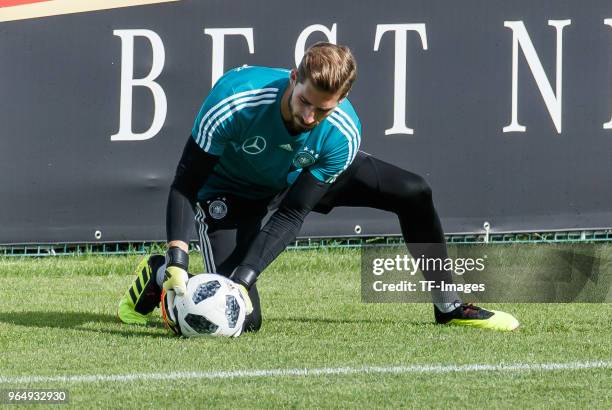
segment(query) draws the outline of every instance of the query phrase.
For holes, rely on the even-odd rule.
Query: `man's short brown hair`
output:
[[[317,89],[328,92],[333,93],[341,92],[341,98],[344,98],[349,92],[356,77],[357,71],[356,62],[349,48],[345,46],[340,46],[325,42],[319,42],[307,49],[297,70],[297,81],[303,83],[308,79]]]

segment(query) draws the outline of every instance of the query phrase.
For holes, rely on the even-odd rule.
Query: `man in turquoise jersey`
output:
[[[412,255],[439,258],[447,258],[444,236],[432,199],[430,186],[420,176],[386,163],[360,151],[361,125],[354,109],[346,97],[356,77],[356,64],[349,48],[328,43],[318,43],[307,50],[298,68],[290,70],[245,66],[229,71],[215,85],[199,111],[176,171],[169,195],[166,220],[168,248],[166,255],[153,255],[144,259],[136,270],[137,277],[120,302],[118,314],[124,323],[145,324],[149,313],[159,304],[162,288],[180,295],[185,294],[188,277],[188,242],[191,236],[194,218],[206,271],[221,274],[236,282],[249,306],[244,330],[255,331],[261,327],[262,319],[259,297],[255,283],[260,273],[295,239],[307,214],[311,211],[326,213],[337,206],[360,206],[386,210],[396,214],[406,243]],[[518,320],[506,313],[487,310],[462,303],[456,292],[433,291],[435,322],[511,331],[518,326]],[[452,271],[423,271],[427,280],[452,282]],[[272,204],[278,204],[267,223],[262,223]]]

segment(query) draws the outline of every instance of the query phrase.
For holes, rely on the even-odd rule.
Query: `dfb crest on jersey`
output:
[[[209,206],[209,212],[210,216],[214,219],[221,219],[227,215],[228,208],[224,201],[218,199],[213,201],[212,201]]]
[[[294,157],[293,161],[293,165],[297,168],[305,168],[310,166],[315,163],[316,158],[314,154],[308,151],[301,151]]]

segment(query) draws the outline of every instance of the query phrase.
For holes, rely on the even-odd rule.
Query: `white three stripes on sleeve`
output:
[[[356,156],[360,145],[361,136],[354,122],[349,115],[339,108],[336,108],[328,118],[331,123],[345,136],[348,142],[348,151],[347,160],[343,168],[337,173],[328,179],[327,182],[333,182],[341,172],[345,170]]]
[[[208,110],[201,120],[198,129],[198,135],[196,136],[196,141],[205,151],[209,151],[212,140],[212,135],[215,129],[224,121],[236,112],[244,108],[265,104],[271,104],[275,102],[278,91],[278,88],[264,88],[262,89],[250,90],[235,94],[224,99]]]

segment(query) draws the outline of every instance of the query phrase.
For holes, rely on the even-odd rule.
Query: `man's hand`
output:
[[[249,288],[253,285],[257,279],[257,272],[251,268],[244,266],[237,266],[234,270],[230,276],[229,279],[235,283],[244,299],[246,306],[247,314],[251,314],[253,310],[253,306],[249,296],[247,285]]]
[[[166,268],[165,275],[165,280],[163,284],[164,289],[168,290],[172,290],[179,296],[183,296],[186,292],[186,285],[188,280],[188,276],[187,272],[183,269],[177,266],[171,266]]]
[[[247,315],[252,313],[253,311],[253,306],[249,296],[248,291],[244,286],[240,284],[236,284],[245,302],[246,312]]]
[[[179,296],[183,296],[186,292],[186,286],[188,279],[187,268],[188,270],[188,253],[179,247],[171,246],[166,253],[166,263],[165,280],[163,284],[164,289],[173,291]]]

